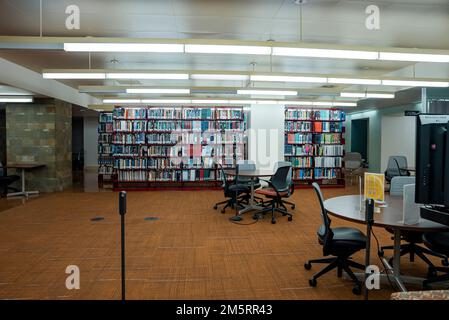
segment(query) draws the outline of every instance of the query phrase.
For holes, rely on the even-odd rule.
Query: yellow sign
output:
[[[376,200],[382,202],[384,202],[384,184],[385,178],[384,174],[370,173],[365,173],[364,178],[364,193],[365,199],[371,199]]]

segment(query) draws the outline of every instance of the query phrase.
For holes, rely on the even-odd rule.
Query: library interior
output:
[[[70,0],[0,0],[0,300],[121,300],[159,300],[410,300],[449,299],[449,36],[449,4],[447,0],[320,1],[288,0],[208,1],[202,0],[164,1]]]

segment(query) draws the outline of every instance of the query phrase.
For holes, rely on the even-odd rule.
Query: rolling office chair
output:
[[[331,221],[324,206],[322,193],[318,184],[314,182],[313,185],[319,201],[321,209],[321,217],[323,223],[317,231],[318,241],[323,247],[323,255],[328,256],[330,255],[334,257],[306,261],[304,268],[309,271],[314,263],[324,263],[329,264],[312,276],[308,284],[314,288],[317,284],[317,279],[337,267],[337,276],[341,278],[343,269],[349,275],[355,284],[353,291],[354,294],[361,294],[361,283],[354,274],[350,267],[365,270],[365,266],[354,261],[350,260],[351,255],[366,248],[366,236],[359,230],[355,228],[345,227],[331,228]]]
[[[388,162],[387,168],[385,172],[385,178],[387,182],[387,183],[391,183],[392,178],[396,176],[411,176],[410,172],[406,169],[408,165],[407,164],[407,158],[404,156],[390,156]]]
[[[5,194],[6,194],[8,189],[9,189],[16,192],[19,191],[15,188],[9,187],[12,183],[21,179],[20,176],[16,175],[6,175],[6,171],[4,168],[2,163],[0,161],[0,195]]]
[[[216,211],[219,205],[225,204],[225,206],[221,209],[221,213],[225,213],[226,208],[231,207],[236,209],[240,206],[239,196],[245,193],[247,193],[250,188],[247,184],[236,183],[237,180],[240,179],[237,174],[233,182],[229,180],[228,181],[228,177],[221,164],[219,164],[221,175],[222,173],[224,197],[228,199],[217,203],[213,207]],[[238,172],[238,167],[237,170]]]
[[[251,171],[256,170],[256,165],[254,161],[252,160],[239,160],[238,159],[237,164],[239,171]],[[246,184],[250,187],[249,191],[242,196],[240,200],[244,201],[248,204],[251,197],[251,178],[247,177],[243,177],[239,176],[238,179],[238,183],[242,184]],[[254,182],[254,191],[262,186],[258,177]],[[259,197],[255,196],[254,199],[255,200],[259,202],[263,202],[263,199]]]
[[[280,206],[286,211],[287,211],[285,205],[290,205],[291,209],[294,210],[296,206],[295,204],[286,200],[285,199],[290,197],[294,192],[294,186],[292,174],[292,168],[290,168],[290,170],[287,176],[287,183],[292,186],[291,187],[287,195],[281,197],[281,202]],[[279,161],[277,162],[276,162],[274,167],[276,172],[276,170],[280,167],[285,166],[292,166],[291,162],[283,161]]]
[[[437,232],[433,233],[423,233],[423,241],[426,247],[430,249],[432,252],[437,253],[446,257],[446,264],[443,259],[443,264],[446,267],[437,267],[432,264],[429,267],[428,278],[423,283],[424,288],[428,289],[430,284],[449,281],[449,268],[447,262],[447,257],[449,257],[449,232]],[[445,273],[442,275],[437,275],[437,271]]]
[[[344,157],[343,162],[344,160],[344,169],[345,175],[346,175],[350,178],[350,182],[352,186],[353,177],[356,176],[360,176],[362,173],[363,165],[363,161],[362,156],[360,153],[356,152],[347,152]]]
[[[432,264],[425,254],[436,256],[445,259],[445,257],[425,248],[418,245],[423,242],[422,238],[424,233],[422,232],[403,230],[401,233],[401,239],[407,242],[401,245],[400,255],[402,256],[408,254],[409,256],[410,262],[414,262],[415,255],[425,262],[427,265],[431,266]],[[415,177],[411,176],[396,176],[391,179],[390,195],[393,196],[403,197],[403,193],[404,185],[411,184],[415,184]],[[384,250],[392,250],[395,248],[391,245],[381,247],[381,254],[384,254]],[[385,228],[389,233],[394,234],[394,230],[389,228]],[[393,258],[390,258],[389,262],[391,266],[393,262]]]
[[[292,221],[293,218],[291,213],[287,212],[284,208],[279,208],[283,206],[282,202],[282,198],[288,196],[292,187],[292,184],[288,182],[288,176],[291,171],[291,165],[286,166],[282,166],[277,169],[275,173],[270,180],[259,179],[268,183],[268,188],[264,188],[256,190],[255,193],[263,195],[270,200],[264,202],[264,209],[258,214],[265,214],[270,211],[272,215],[271,223],[274,224],[276,223],[275,212],[279,212],[284,216],[288,216],[288,221]],[[257,214],[255,217],[257,218]]]

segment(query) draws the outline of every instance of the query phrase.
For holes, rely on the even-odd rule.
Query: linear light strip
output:
[[[350,98],[381,98],[390,99],[395,97],[395,94],[393,93],[378,93],[360,92],[341,92],[340,95],[341,97]]]
[[[126,88],[126,93],[132,93],[130,94],[137,93],[160,94],[190,94],[190,89],[170,89],[146,88],[128,88],[127,90]]]
[[[260,55],[287,56],[297,57],[318,58],[345,59],[368,60],[410,61],[417,62],[426,62],[449,63],[449,55],[445,54],[416,53],[408,52],[393,52],[358,50],[334,49],[307,48],[297,47],[279,47],[248,45],[218,45],[196,44],[162,43],[104,43],[88,42],[86,43],[64,43],[64,50],[70,52],[138,52],[181,53],[198,53],[221,54],[237,54]]]
[[[256,90],[254,89],[250,90],[245,89],[241,90],[237,90],[237,94],[244,95],[283,95],[294,96],[298,94],[297,91],[289,90]]]
[[[1,98],[0,96],[0,102],[5,103],[32,103],[33,101],[33,97],[6,97],[2,96]]]

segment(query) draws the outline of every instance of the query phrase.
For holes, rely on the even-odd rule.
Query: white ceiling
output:
[[[351,0],[308,0],[301,7],[292,0],[152,0],[135,0],[131,1],[115,0],[42,0],[43,6],[43,36],[79,36],[218,39],[292,41],[371,46],[440,49],[449,49],[449,0],[395,0],[373,1]],[[260,56],[190,54],[93,53],[90,67],[97,68],[172,70],[220,70],[253,71],[252,61],[256,63],[254,71],[335,74],[346,74],[361,76],[404,74],[409,76],[412,71],[417,76],[436,77],[449,73],[448,66],[439,64],[435,67],[427,68],[428,64],[419,64],[412,70],[412,63],[379,61],[316,59]],[[0,56],[38,72],[44,69],[89,68],[88,54],[50,50],[0,50]],[[27,36],[39,36],[39,0],[0,0],[0,35]],[[373,3],[380,7],[380,30],[370,31],[365,28],[365,7]],[[66,7],[73,4],[78,5],[81,12],[81,30],[69,30],[65,29]],[[82,81],[62,81],[76,88],[80,85],[113,85],[118,83],[110,81]],[[190,85],[201,86],[206,84],[200,81],[189,81]],[[144,85],[154,85],[153,81],[139,81]],[[182,85],[186,83],[170,81],[171,85]],[[119,60],[114,65],[110,60]],[[208,81],[208,85],[219,85]],[[351,89],[364,89],[359,86]]]

